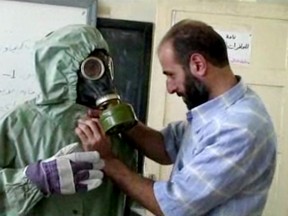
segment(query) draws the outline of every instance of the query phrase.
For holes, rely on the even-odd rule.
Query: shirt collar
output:
[[[244,95],[247,89],[247,87],[239,76],[236,76],[239,81],[236,85],[229,90],[223,94],[205,103],[190,110],[186,113],[186,115],[188,122],[192,122],[193,120],[193,126],[196,130],[200,129],[200,127],[208,122],[220,112],[225,110],[233,104],[240,98]]]

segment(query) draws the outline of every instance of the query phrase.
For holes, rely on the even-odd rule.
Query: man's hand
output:
[[[85,151],[98,151],[102,159],[104,159],[113,158],[114,156],[111,149],[111,145],[109,137],[107,136],[106,135],[97,118],[91,118],[89,119],[84,119],[86,120],[79,119],[77,128],[75,129],[75,133],[77,134],[81,141],[83,146],[82,146]]]
[[[87,116],[91,118],[99,118],[100,116],[101,111],[97,109],[88,109]]]
[[[89,119],[83,120],[79,120],[78,126],[75,130],[81,141],[85,150],[94,150],[98,151],[101,157],[105,161],[105,165],[102,169],[106,176],[110,178],[128,195],[137,201],[156,215],[163,215],[160,208],[154,195],[153,188],[154,181],[142,177],[137,173],[131,170],[121,161],[114,156],[111,150],[111,146],[110,139],[106,135],[104,131],[101,126],[97,117],[97,111],[91,111],[88,115],[96,117]],[[144,134],[140,134],[141,137]]]

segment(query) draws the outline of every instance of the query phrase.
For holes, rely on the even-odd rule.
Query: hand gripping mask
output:
[[[112,59],[105,50],[95,50],[91,55],[86,58],[81,64],[80,70],[78,73],[77,94],[77,98],[76,102],[90,108],[94,108],[101,110],[100,119],[101,124],[107,134],[119,133],[132,127],[136,124],[137,120],[133,109],[131,105],[122,102],[119,96],[113,83],[114,73],[113,63]]]

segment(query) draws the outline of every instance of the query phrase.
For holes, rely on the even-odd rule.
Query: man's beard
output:
[[[185,95],[182,96],[184,102],[189,110],[190,110],[208,101],[209,99],[209,93],[207,88],[196,78],[191,74],[190,75],[190,71],[185,71],[185,85],[184,83],[185,91]]]

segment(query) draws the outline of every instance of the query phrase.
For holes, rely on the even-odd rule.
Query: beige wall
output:
[[[98,16],[101,17],[112,18],[116,19],[133,20],[138,21],[155,22],[156,10],[157,0],[98,0]],[[240,1],[255,2],[278,3],[288,3],[288,0],[229,0],[232,1]]]
[[[98,16],[101,17],[119,19],[150,22],[154,22],[156,13],[156,8],[157,0],[98,0]]]

